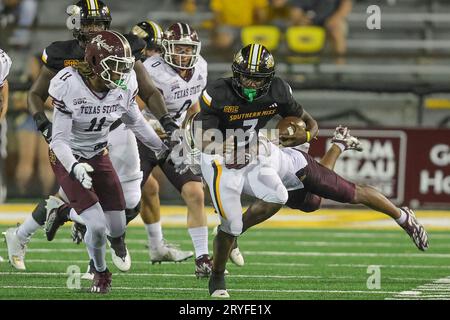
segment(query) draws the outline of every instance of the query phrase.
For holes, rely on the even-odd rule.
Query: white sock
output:
[[[83,219],[86,223],[87,230],[84,239],[87,248],[89,253],[90,258],[93,259],[95,267],[98,272],[104,272],[106,268],[105,254],[106,256],[106,219],[102,208],[98,202],[92,206],[84,210],[82,214]]]
[[[394,220],[396,220],[396,221],[399,225],[403,225],[406,221],[407,217],[407,215],[404,211],[399,209],[400,213],[400,217]]]
[[[188,230],[192,240],[194,246],[195,254],[197,258],[202,255],[207,254],[209,254],[208,247],[208,230],[207,226],[203,226],[201,227],[189,228]]]
[[[106,246],[102,246],[97,248],[90,245],[86,243],[86,245],[90,259],[94,261],[95,268],[98,272],[102,272],[106,270],[106,262],[105,258],[106,254]]]
[[[24,222],[24,223],[19,226],[16,232],[16,234],[21,242],[24,243],[28,242],[31,237],[41,226],[36,222],[32,216],[33,215],[29,215]]]
[[[332,144],[336,145],[341,151],[342,152],[346,151],[345,150],[346,145],[345,147],[345,145],[341,143],[336,143],[336,142]]]
[[[145,227],[147,231],[150,245],[150,248],[154,250],[158,248],[160,246],[163,239],[162,229],[160,221],[158,221],[158,222],[150,224],[145,224]]]
[[[85,225],[85,223],[82,217],[72,208],[69,215],[71,220],[78,223]]]

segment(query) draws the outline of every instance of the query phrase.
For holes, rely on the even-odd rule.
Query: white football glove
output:
[[[82,185],[85,189],[90,189],[92,186],[92,177],[87,173],[95,171],[94,170],[89,164],[85,163],[76,163],[72,168],[72,172],[75,177]]]

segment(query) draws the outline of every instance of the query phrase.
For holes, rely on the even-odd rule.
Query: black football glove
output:
[[[169,114],[165,114],[164,116],[159,119],[159,121],[161,125],[164,129],[168,136],[170,137],[173,132],[179,128],[178,124],[175,121]]]
[[[33,115],[34,120],[36,124],[37,128],[41,133],[48,144],[51,142],[52,136],[52,123],[49,121],[44,112],[40,111]]]

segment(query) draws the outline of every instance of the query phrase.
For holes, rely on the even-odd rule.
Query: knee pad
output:
[[[220,230],[226,233],[237,237],[238,236],[242,233],[243,227],[243,223],[242,219],[235,219],[234,221],[224,220],[222,220],[220,226]]]
[[[288,192],[286,188],[279,186],[281,187],[277,188],[276,192],[268,194],[261,199],[262,200],[266,202],[273,203],[281,204],[284,205],[288,200]]]
[[[322,198],[316,195],[309,193],[306,196],[304,201],[302,205],[300,206],[299,207],[300,210],[306,212],[313,212],[319,209],[320,207]]]

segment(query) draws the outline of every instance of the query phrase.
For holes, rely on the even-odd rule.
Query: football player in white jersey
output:
[[[191,251],[184,251],[169,243],[163,238],[163,232],[160,220],[160,210],[159,187],[158,182],[151,173],[142,188],[142,198],[140,210],[140,215],[146,228],[149,242],[150,255],[152,263],[166,261],[180,262],[192,257],[194,253]],[[131,33],[143,39],[146,43],[145,56],[142,60],[144,61],[152,57],[161,55],[163,51],[162,44],[163,36],[164,32],[160,26],[154,21],[147,20],[139,22],[132,28]],[[168,137],[162,130],[158,122],[149,118],[149,123],[154,127],[155,131],[163,137]],[[138,99],[139,105],[143,107],[143,103]]]
[[[95,262],[95,273],[90,292],[107,293],[111,285],[111,274],[107,269],[105,257],[106,245],[106,234],[114,238],[125,233],[125,201],[119,178],[108,156],[107,142],[110,126],[120,118],[144,145],[154,151],[156,158],[161,159],[165,157],[168,149],[141,114],[135,100],[138,90],[136,77],[133,70],[134,60],[129,43],[121,34],[113,31],[103,31],[96,34],[86,47],[85,58],[92,70],[94,76],[84,77],[72,67],[64,68],[52,79],[49,90],[55,109],[53,121],[53,128],[50,157],[50,161],[65,199],[76,213],[82,217],[87,229],[84,239],[91,259]]]
[[[162,42],[163,56],[154,55],[144,61],[144,66],[157,87],[163,95],[169,113],[181,127],[187,114],[199,111],[198,100],[203,89],[206,85],[207,79],[207,62],[200,56],[201,44],[198,38],[197,32],[186,23],[175,23],[166,30]],[[153,169],[158,164],[173,185],[177,188],[187,205],[188,210],[187,219],[188,230],[194,245],[196,260],[195,274],[199,277],[208,277],[211,269],[211,260],[209,256],[207,220],[204,208],[204,196],[201,178],[189,172],[181,175],[176,172],[172,162],[167,162],[160,165],[153,159],[145,146],[138,142],[140,156],[144,178],[144,184]],[[150,253],[152,262],[172,261],[177,257],[172,257],[168,251],[166,255],[151,244]],[[144,221],[150,219],[147,210],[142,211]],[[145,116],[150,120],[155,118],[144,110]],[[152,235],[151,226],[147,225],[150,238]],[[149,205],[143,196],[144,207]],[[160,225],[158,221],[152,225]]]
[[[10,57],[0,48],[0,168],[4,167],[2,162],[6,156],[6,114],[8,107],[8,102],[9,88],[7,79],[12,63]],[[6,185],[3,179],[3,170],[0,170],[0,204],[4,201],[6,197]]]

